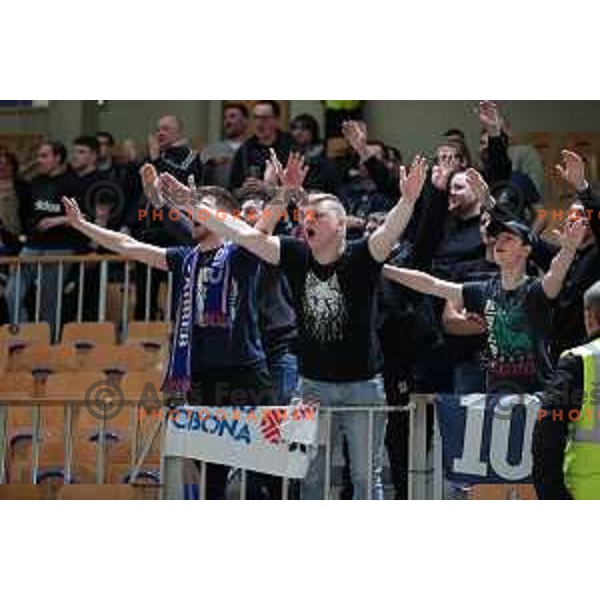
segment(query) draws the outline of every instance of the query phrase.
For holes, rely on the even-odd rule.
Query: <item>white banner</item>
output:
[[[277,407],[202,407],[185,405],[171,410],[167,415],[164,455],[184,457],[291,478],[301,479],[305,477],[317,442],[318,408],[300,405]]]

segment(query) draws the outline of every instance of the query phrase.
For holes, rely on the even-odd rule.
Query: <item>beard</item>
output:
[[[192,235],[192,239],[194,243],[198,244],[207,240],[211,236],[211,231],[204,226],[193,229]]]

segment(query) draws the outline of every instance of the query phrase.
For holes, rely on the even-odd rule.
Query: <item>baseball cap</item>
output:
[[[506,221],[495,219],[489,223],[487,230],[488,236],[497,237],[502,232],[508,232],[518,236],[525,245],[531,246],[533,243],[533,238],[531,230],[527,225],[516,220],[510,220]]]

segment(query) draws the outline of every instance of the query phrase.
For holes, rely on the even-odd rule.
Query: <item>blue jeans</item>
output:
[[[277,356],[267,356],[268,367],[271,377],[276,388],[277,397],[277,401],[281,406],[290,404],[292,398],[295,392],[298,388],[298,366],[297,357],[293,354],[288,352]]]
[[[372,450],[371,465],[369,465],[369,420],[367,411],[322,412],[320,416],[320,427],[324,426],[326,420],[331,414],[330,433],[331,455],[342,446],[342,437],[346,437],[350,462],[350,472],[354,490],[353,499],[369,499],[368,479],[369,468],[372,474],[372,485],[371,494],[373,499],[383,499],[383,485],[382,480],[384,440],[386,420],[384,411],[374,412],[372,422]],[[302,378],[300,388],[303,399],[318,399],[322,408],[361,407],[385,407],[385,394],[382,376],[378,375],[369,380],[341,383],[319,381]],[[325,448],[319,445],[316,457],[312,460],[306,477],[301,483],[301,499],[322,499],[329,496],[329,490],[324,490],[325,460]]]

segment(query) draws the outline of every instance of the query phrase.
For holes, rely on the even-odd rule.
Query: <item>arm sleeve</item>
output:
[[[307,270],[309,253],[307,246],[301,241],[289,236],[280,236],[280,267],[286,272],[298,273]]]
[[[462,289],[464,305],[467,312],[483,314],[486,300],[488,295],[488,284],[483,282],[471,282],[462,284]]]
[[[578,192],[577,197],[582,203],[586,211],[590,210],[591,217],[589,221],[591,229],[594,235],[597,245],[600,245],[600,196],[599,196],[593,192],[589,185],[584,192]]]
[[[189,247],[182,246],[182,247],[177,246],[173,247],[167,248],[166,253],[166,259],[168,270],[169,271],[177,273],[180,273],[182,268],[183,262],[188,254],[192,249]]]
[[[534,264],[544,272],[547,272],[554,257],[558,253],[559,248],[550,244],[537,235],[533,237],[532,249],[530,257]]]
[[[545,293],[543,287],[543,282],[542,278],[536,278],[533,282],[527,294],[527,311],[530,321],[540,336],[547,337],[550,335],[552,324],[552,318],[556,301],[548,298]]]
[[[509,180],[512,172],[512,163],[508,154],[508,141],[505,135],[501,134],[500,136],[489,136],[488,153],[488,159],[484,171],[484,177],[490,188],[500,182],[504,182]]]
[[[568,354],[560,358],[556,373],[547,385],[542,400],[541,410],[546,411],[540,413],[534,429],[532,445],[534,486],[539,499],[572,499],[565,485],[563,471],[564,455],[568,431],[568,412],[573,409],[580,409],[582,399],[583,365],[580,357]]]
[[[435,254],[436,250],[444,235],[444,226],[448,210],[448,192],[438,190],[428,179],[422,192],[422,196],[418,202],[424,206],[420,213],[411,255],[408,263],[416,268],[423,269],[429,268]]]

